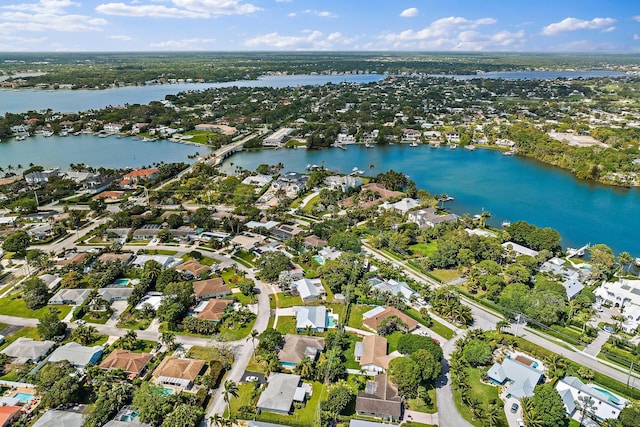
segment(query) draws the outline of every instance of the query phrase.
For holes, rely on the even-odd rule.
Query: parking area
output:
[[[266,383],[266,378],[264,374],[256,372],[249,371],[245,371],[242,376],[242,378],[241,382],[249,382],[258,383],[261,385]]]

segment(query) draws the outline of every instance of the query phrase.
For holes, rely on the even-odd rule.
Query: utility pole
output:
[[[521,314],[519,313],[516,317],[516,326],[515,337],[518,337],[519,327],[520,320],[521,318]]]

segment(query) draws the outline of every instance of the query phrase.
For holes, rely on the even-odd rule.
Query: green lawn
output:
[[[481,405],[485,407],[494,401],[501,402],[498,393],[497,387],[484,384],[480,382],[480,380],[487,367],[481,368],[471,368],[467,368],[468,378],[468,382],[470,386],[469,393],[471,398],[477,400]],[[460,392],[454,389],[454,401],[460,413],[467,421],[476,426],[481,427],[485,425],[482,420],[473,420],[468,406],[463,404],[461,400]],[[504,412],[500,410],[498,421],[496,427],[507,427],[508,425]]]
[[[278,297],[279,305],[280,308],[286,308],[295,306],[299,306],[303,305],[303,303],[301,297],[283,293],[279,293]]]
[[[278,316],[278,322],[275,329],[283,334],[296,334],[297,331],[296,326],[296,316]]]
[[[232,295],[231,296],[235,298],[240,304],[247,305],[252,304],[255,302],[256,296],[247,296],[239,292],[240,293],[232,293]]]
[[[231,329],[224,324],[220,329],[218,336],[226,340],[230,341],[234,341],[239,340],[246,337],[250,334],[253,329],[255,322],[255,318],[243,326],[237,329]]]
[[[437,243],[434,241],[429,243],[420,243],[409,246],[409,248],[414,256],[418,256],[425,257],[430,255],[436,252],[437,248]]]
[[[441,336],[444,338],[449,339],[453,338],[455,336],[455,332],[451,330],[451,329],[439,322],[434,319],[432,319],[432,326],[429,327],[432,331]]]
[[[119,328],[123,328],[137,330],[146,330],[151,323],[151,319],[141,319],[135,318],[137,317],[130,312],[126,311],[120,315],[120,319],[117,325]]]
[[[56,306],[46,306],[36,310],[32,310],[27,308],[23,300],[17,296],[12,296],[0,299],[0,314],[4,315],[28,318],[42,318],[48,311],[50,307],[54,307],[60,311],[59,318],[62,319],[71,311],[71,306],[64,305]]]
[[[245,251],[239,251],[234,254],[236,257],[241,259],[252,266],[254,266],[253,265],[255,261],[255,257],[251,254]]]
[[[347,333],[346,335],[350,340],[350,344],[349,348],[345,351],[344,356],[345,354],[346,360],[345,367],[348,369],[360,369],[360,363],[355,360],[354,349],[355,351],[355,346],[357,342],[362,341],[362,339],[353,334]]]
[[[430,274],[437,278],[443,283],[447,283],[460,277],[460,275],[458,271],[454,269],[434,269]]]
[[[392,334],[385,337],[387,339],[388,343],[388,354],[389,354],[396,350],[397,348],[400,337],[404,335],[404,333],[399,331],[397,331],[393,333]]]
[[[358,305],[352,304],[351,306],[349,318],[347,326],[359,329],[362,329],[363,325],[362,321],[363,319],[363,314],[375,307],[371,305]]]
[[[330,309],[333,313],[338,315],[338,321],[342,323],[344,322],[344,320],[346,313],[347,307],[345,304],[337,303],[330,303],[328,304],[324,304],[325,306],[328,310]]]
[[[314,208],[318,203],[320,199],[320,195],[316,195],[308,201],[308,202],[302,209],[306,214],[310,214],[312,213]]]
[[[104,324],[109,320],[110,316],[105,312],[88,312],[81,318],[87,322],[91,323],[100,324]]]

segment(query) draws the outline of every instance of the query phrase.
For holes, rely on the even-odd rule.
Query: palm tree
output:
[[[486,226],[486,222],[491,216],[491,215],[488,211],[482,210],[481,214],[480,215],[480,224],[481,228],[484,228]]]
[[[584,419],[587,414],[591,415],[596,408],[594,399],[590,396],[583,395],[578,397],[578,400],[574,401],[576,408],[581,412],[580,425],[582,427]]]
[[[227,417],[229,418],[231,414],[230,413],[230,401],[231,397],[238,397],[238,390],[239,392],[238,386],[234,381],[228,380],[224,384],[223,394],[223,398],[227,405],[227,413],[228,413]]]
[[[304,379],[308,379],[313,378],[314,372],[315,362],[309,357],[304,357],[295,367],[294,371]]]
[[[618,260],[619,265],[624,271],[625,267],[627,267],[627,271],[630,264],[634,262],[634,258],[627,252],[625,251],[620,254]]]
[[[500,320],[496,323],[496,331],[499,331],[497,332],[502,333],[504,328],[505,328],[509,327],[511,323],[508,321],[504,319]]]
[[[523,397],[521,400],[521,405],[523,412],[523,419],[526,425],[532,427],[544,427],[544,423],[540,415],[536,410],[535,406],[531,397]]]
[[[138,340],[137,333],[133,330],[128,330],[125,335],[121,338],[121,343],[123,348],[130,350],[136,349],[135,348],[137,344],[137,338]]]
[[[171,332],[163,332],[161,335],[160,340],[168,349],[172,349],[175,344],[176,338],[175,334]]]
[[[255,339],[259,336],[259,332],[255,329],[253,329],[250,334],[251,342],[252,340],[253,352],[253,360],[255,363]]]
[[[501,409],[499,405],[495,404],[489,404],[484,408],[483,415],[484,421],[491,427],[497,424],[500,417],[500,413],[502,409]]]

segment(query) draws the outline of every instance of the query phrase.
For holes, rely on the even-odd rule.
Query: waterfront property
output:
[[[636,279],[620,279],[614,282],[605,282],[594,291],[597,303],[610,305],[616,308],[620,308],[625,319],[621,327],[628,333],[635,331],[640,324],[640,280]]]
[[[562,399],[568,416],[577,420],[582,417],[582,412],[577,405],[582,404],[584,399],[590,400],[593,404],[590,413],[596,420],[603,421],[606,419],[617,419],[621,411],[629,401],[616,395],[605,389],[592,384],[585,384],[577,378],[572,376],[569,376],[562,379],[556,384],[556,388]]]

